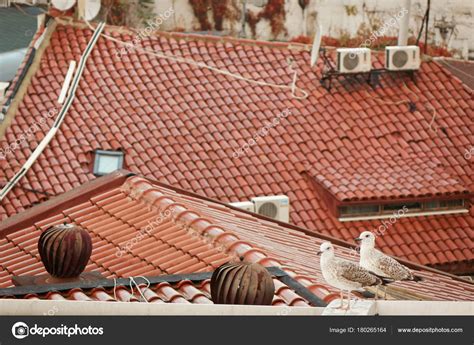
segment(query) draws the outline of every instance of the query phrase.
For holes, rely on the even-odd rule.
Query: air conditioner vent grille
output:
[[[258,212],[259,214],[272,218],[276,218],[276,217],[278,213],[278,209],[277,207],[274,203],[268,202],[263,204],[259,207]]]
[[[352,70],[356,68],[359,64],[359,56],[355,54],[346,54],[343,59],[343,64],[346,70]]]
[[[392,60],[395,67],[400,68],[404,66],[405,66],[408,61],[408,55],[406,51],[401,50],[394,52]]]

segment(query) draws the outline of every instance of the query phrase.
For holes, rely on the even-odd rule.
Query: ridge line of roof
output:
[[[185,228],[197,231],[204,239],[207,237],[212,239],[211,243],[215,246],[224,246],[231,254],[237,257],[243,256],[245,260],[250,252],[263,255],[260,258],[256,255],[248,261],[253,262],[260,263],[264,261],[273,261],[274,266],[283,267],[282,263],[268,255],[265,250],[253,244],[243,240],[236,234],[232,231],[219,224],[212,217],[204,216],[198,211],[188,205],[183,205],[175,200],[170,196],[164,194],[145,178],[138,176],[132,176],[127,179],[122,187],[122,191],[131,198],[148,204],[151,208],[163,212],[174,206],[175,209],[179,208],[178,212],[173,212],[173,217],[175,222],[184,224]],[[240,242],[246,243],[251,248],[241,254],[236,248]],[[236,238],[234,239],[222,240],[225,234]]]
[[[93,196],[115,187],[122,185],[125,180],[135,174],[125,170],[119,170],[110,174],[89,181],[78,187],[59,195],[54,196],[50,199],[0,222],[0,239],[9,234],[28,226],[37,219],[49,216],[53,214],[68,208],[71,203],[84,202]]]
[[[216,203],[260,219],[274,223],[278,225],[302,232],[308,236],[324,240],[327,240],[342,247],[352,249],[356,248],[357,246],[349,242],[330,236],[325,235],[293,224],[280,221],[255,213],[245,210],[221,201],[217,200],[192,192],[184,190],[178,187],[168,185],[152,179],[146,179],[151,183],[176,191],[185,195],[195,197],[207,201]],[[445,275],[458,281],[471,283],[474,286],[474,281],[469,281],[458,276],[429,266],[419,264],[399,257],[393,256],[399,262],[411,268],[415,268],[419,270],[425,270],[433,273]]]
[[[154,185],[148,180],[139,176],[130,176],[125,182],[121,189],[126,194],[133,199],[145,203],[152,209],[157,210],[161,214],[172,208],[171,216],[174,222],[178,225],[183,225],[187,231],[196,231],[200,239],[209,243],[218,250],[226,253],[229,257],[229,262],[234,258],[243,258],[243,261],[260,264],[265,267],[277,267],[290,277],[297,277],[297,272],[284,265],[277,259],[269,255],[264,249],[257,245],[252,241],[243,240],[236,234],[226,226],[217,222],[210,216],[204,216],[197,210],[189,206],[176,201],[170,196],[163,193]],[[324,300],[309,290],[312,297],[320,299],[322,303]],[[291,278],[297,283],[306,289],[302,281]],[[295,292],[294,298],[302,298],[299,294]],[[307,279],[312,283],[316,283],[315,279]],[[311,303],[307,299],[306,303]]]
[[[252,46],[258,46],[271,48],[275,48],[304,51],[310,51],[312,45],[295,42],[285,41],[267,41],[233,37],[231,36],[224,36],[208,35],[196,33],[192,33],[168,31],[154,31],[147,37],[162,37],[189,40],[196,40],[208,42],[214,42],[231,43]],[[108,33],[113,32],[113,33],[137,35],[139,31],[144,29],[129,28],[122,26],[115,26],[106,24],[104,31]],[[84,21],[71,20],[63,17],[55,18],[56,22],[61,25],[84,29],[90,29]]]
[[[251,216],[260,219],[294,230],[299,231],[311,237],[330,241],[335,244],[347,248],[356,248],[356,246],[348,242],[303,228],[293,224],[283,222],[241,209],[224,202],[207,197],[194,192],[187,191],[180,188],[163,183],[150,178],[146,178],[126,170],[122,169],[101,177],[91,180],[80,186],[24,211],[9,218],[0,223],[0,239],[11,233],[31,225],[30,223],[41,217],[47,217],[61,210],[67,209],[74,202],[82,202],[87,200],[91,197],[97,195],[113,188],[119,187],[123,185],[128,178],[135,176],[151,185],[156,185],[189,196],[199,199],[218,204]],[[427,271],[449,277],[455,280],[469,283],[474,286],[474,282],[469,281],[453,274],[434,268],[396,257],[393,257],[408,267]],[[291,275],[294,271],[279,263],[281,268]],[[268,259],[278,261],[273,258],[269,257],[264,250],[250,246],[253,249],[257,249],[263,251]],[[212,224],[216,228],[223,228],[220,225]],[[225,231],[230,235],[237,236],[230,231]],[[234,242],[233,245],[240,243]]]

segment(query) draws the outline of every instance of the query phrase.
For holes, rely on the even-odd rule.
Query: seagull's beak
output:
[[[322,253],[322,251],[319,251],[316,253],[319,257]]]
[[[353,239],[358,242],[361,241],[362,241],[362,239],[358,237],[358,238]]]

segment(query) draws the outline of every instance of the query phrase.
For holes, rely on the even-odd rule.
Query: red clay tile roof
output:
[[[318,162],[308,169],[315,179],[340,201],[383,200],[389,198],[415,198],[439,196],[439,194],[450,195],[462,195],[470,191],[456,179],[451,176],[433,162],[422,158],[416,160],[406,157],[395,157],[387,156],[387,152],[382,149],[386,156],[370,153],[371,150],[379,151],[371,145],[370,150],[355,150],[335,167],[335,163],[329,166]]]
[[[380,76],[381,85],[374,89],[365,83],[343,80],[334,83],[330,92],[320,85],[322,61],[318,61],[318,68],[310,69],[308,47],[296,44],[260,42],[181,34],[144,37],[143,46],[193,59],[259,80],[288,85],[293,78],[286,59],[292,58],[298,66],[298,86],[310,92],[307,100],[295,99],[285,90],[255,85],[182,63],[176,63],[133,50],[119,58],[114,55],[119,45],[103,38],[99,40],[88,62],[74,102],[59,132],[20,183],[0,205],[0,215],[3,219],[48,198],[43,192],[55,195],[74,188],[93,178],[91,171],[92,152],[97,149],[125,151],[125,167],[149,177],[226,202],[244,201],[256,196],[286,194],[290,199],[292,223],[319,233],[350,241],[364,230],[378,228],[380,221],[341,223],[332,216],[306,176],[312,176],[343,200],[380,197],[388,199],[406,195],[416,196],[432,194],[450,195],[474,190],[473,165],[463,154],[474,143],[473,94],[437,62],[424,62],[416,76],[416,83],[407,78]],[[400,219],[377,242],[383,251],[410,260],[460,273],[473,271],[474,210],[471,206],[469,214]],[[43,113],[54,107],[71,58],[78,60],[92,32],[82,26],[58,25],[40,61],[40,65],[0,146],[4,147],[15,140]],[[0,161],[0,177],[4,182],[12,178],[45,134],[46,129],[41,129],[6,160]],[[234,158],[233,153],[286,108],[292,112],[239,158]],[[126,41],[134,39],[132,33],[108,28],[106,33]],[[374,53],[374,67],[381,66],[382,57]]]
[[[10,287],[12,275],[36,275],[45,273],[37,249],[37,241],[42,230],[65,221],[77,224],[89,231],[93,240],[93,252],[86,271],[98,271],[106,277],[130,277],[211,271],[221,264],[233,258],[243,257],[246,261],[279,267],[318,297],[326,301],[332,300],[338,294],[330,287],[326,286],[321,274],[316,250],[325,238],[318,238],[292,225],[269,220],[263,217],[234,208],[225,204],[139,177],[127,177],[119,172],[87,184],[9,219],[0,226],[0,287]],[[398,283],[388,289],[389,293],[406,299],[417,298],[439,300],[474,300],[474,285],[444,273],[420,266],[413,266],[426,280],[420,283]],[[274,279],[276,290],[274,304],[307,305],[306,301],[278,279]],[[170,300],[172,294],[190,301],[183,293],[183,285],[169,286],[165,284],[151,287],[155,293],[161,292],[166,295],[161,299]],[[333,239],[339,256],[351,258],[350,249],[345,244]],[[83,292],[92,299],[108,298],[100,288],[98,297],[91,291]],[[85,298],[80,290],[78,298],[69,290],[61,294],[71,299]],[[206,282],[196,288],[203,292],[208,304],[208,286]],[[119,249],[125,247],[128,242],[134,244],[120,256],[115,255]],[[143,231],[151,222],[156,222],[150,232]],[[62,298],[53,293],[39,298]],[[133,241],[141,233],[143,238]],[[165,217],[167,210],[173,215]],[[166,285],[167,292],[160,291]]]

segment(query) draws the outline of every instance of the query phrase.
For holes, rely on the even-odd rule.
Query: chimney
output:
[[[408,42],[408,35],[409,21],[411,9],[411,0],[403,0],[402,13],[404,13],[402,17],[400,18],[399,27],[398,46],[407,46]]]

